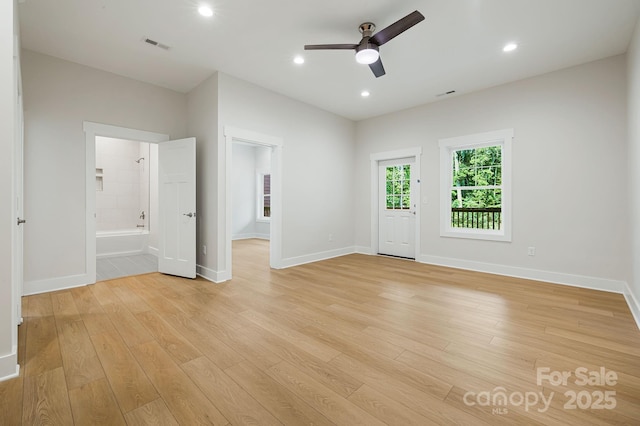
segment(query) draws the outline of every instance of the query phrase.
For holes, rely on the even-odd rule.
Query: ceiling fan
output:
[[[379,54],[379,47],[420,22],[426,18],[420,12],[414,11],[408,15],[374,34],[376,26],[370,22],[365,22],[359,26],[359,30],[363,37],[358,44],[330,44],[308,45],[303,46],[305,50],[355,50],[356,62],[363,64],[368,64],[377,79],[386,73]]]

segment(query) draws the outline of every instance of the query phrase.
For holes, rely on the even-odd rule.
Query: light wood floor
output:
[[[152,274],[101,282],[96,285],[24,298],[25,321],[19,332],[20,378],[0,383],[0,424],[7,425],[182,424],[323,425],[536,424],[545,425],[640,424],[640,334],[621,295],[612,294],[430,266],[390,258],[353,255],[279,271],[268,270],[266,243],[251,239],[234,245],[234,279],[224,285]],[[581,367],[593,372],[603,367],[618,374],[616,385],[578,386],[574,370]],[[565,385],[537,384],[537,368],[574,372]],[[509,398],[507,406],[488,404],[502,390]],[[585,408],[565,408],[572,391]],[[599,400],[605,407],[615,403],[615,409],[589,409],[586,404]],[[545,412],[543,403],[532,404],[539,393],[552,402]],[[615,391],[615,396],[603,400],[604,391]],[[531,407],[520,405],[522,396],[532,403]]]

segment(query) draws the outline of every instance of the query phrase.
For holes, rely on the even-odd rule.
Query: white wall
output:
[[[218,226],[224,229],[224,224],[218,225],[217,184],[219,172],[217,167],[218,101],[217,72],[187,94],[188,104],[188,134],[196,138],[196,184],[197,206],[197,255],[198,273],[203,273],[208,276],[216,273],[208,271],[217,271],[218,257],[216,250],[216,244],[218,236]],[[207,246],[207,253],[203,253],[203,246]]]
[[[639,20],[631,43],[629,47],[627,60],[628,68],[628,149],[628,171],[630,214],[631,255],[629,284],[633,297],[629,300],[633,301],[633,306],[636,319],[640,323],[640,225],[637,220],[640,216],[640,97],[640,20]]]
[[[25,101],[25,213],[30,225],[25,230],[25,287],[29,281],[47,280],[78,275],[85,273],[85,140],[82,121],[89,121],[168,134],[174,139],[186,136],[186,96],[180,93],[30,51],[23,51],[23,77]]]
[[[198,150],[197,176],[198,198],[198,272],[212,278],[225,268],[224,238],[225,227],[224,206],[219,205],[217,185],[225,180],[225,167],[218,167],[218,156],[225,142],[223,132],[225,125],[284,138],[283,159],[283,259],[353,248],[353,204],[352,200],[355,124],[346,119],[221,73],[216,73],[188,94],[188,133],[196,137]],[[202,245],[207,245],[207,254],[203,254]],[[329,234],[333,234],[333,241],[328,241]]]
[[[269,148],[238,143],[234,143],[232,154],[232,180],[231,185],[232,195],[232,239],[253,238],[269,238],[269,223],[257,222],[257,199],[258,195],[257,172],[269,172],[270,166]]]
[[[576,284],[576,275],[592,277],[604,286],[611,285],[620,291],[627,276],[628,209],[627,196],[625,57],[619,56],[572,68],[360,122],[357,126],[356,241],[357,246],[370,247],[370,154],[418,146],[423,148],[421,196],[422,206],[421,261],[479,267],[487,264],[504,266],[490,270],[527,275],[531,270],[551,272],[556,274],[528,274],[537,277]],[[438,139],[513,127],[515,131],[513,146],[513,239],[511,243],[445,238],[439,237],[439,162]],[[526,256],[529,245],[537,248],[535,257]]]
[[[152,254],[158,254],[158,239],[159,217],[159,209],[158,192],[159,188],[158,181],[158,144],[149,144],[149,166],[150,170],[149,183],[149,214],[147,222],[149,229],[149,249]]]
[[[218,76],[219,104],[218,118],[219,122],[218,141],[224,141],[223,128],[229,126],[283,138],[282,206],[282,255],[285,264],[300,256],[312,256],[353,248],[354,237],[353,224],[353,177],[355,124],[349,120],[278,94],[219,72]],[[329,241],[330,233],[333,238]]]
[[[12,250],[12,234],[15,224],[15,216],[13,212],[13,146],[16,129],[15,116],[15,93],[16,89],[14,69],[14,30],[16,26],[16,6],[14,1],[0,2],[0,201],[0,258],[0,380],[16,373],[17,358],[15,313],[13,307],[14,296],[12,267],[14,254]]]
[[[233,145],[232,158],[232,180],[231,184],[232,192],[231,196],[232,202],[232,238],[235,239],[250,237],[254,235],[256,231],[256,180],[255,176],[256,162],[256,151],[254,147],[236,143]]]
[[[102,180],[102,190],[96,190],[96,232],[105,231],[136,229],[137,225],[144,225],[148,224],[149,206],[149,143],[102,137],[96,137],[96,168]],[[140,219],[141,211],[145,211],[145,219]],[[135,162],[142,157],[139,163]]]

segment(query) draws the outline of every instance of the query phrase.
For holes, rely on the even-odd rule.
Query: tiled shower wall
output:
[[[112,138],[96,137],[96,232],[121,230],[140,229],[142,224],[146,229],[149,221],[149,144]],[[145,216],[144,220],[139,217],[144,210]],[[145,158],[138,163],[135,161],[143,157]]]

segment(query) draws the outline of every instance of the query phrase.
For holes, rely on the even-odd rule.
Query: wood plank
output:
[[[323,361],[299,349],[285,340],[271,333],[263,331],[257,327],[244,327],[239,332],[245,335],[253,341],[257,343],[262,344],[271,351],[279,356],[281,360],[285,360],[343,397],[347,397],[363,384],[362,382],[339,370],[330,364]]]
[[[419,414],[429,419],[432,424],[458,424],[462,425],[473,424],[485,424],[473,416],[467,414],[463,411],[449,405],[444,402],[442,397],[435,396],[417,389],[406,383],[396,379],[395,377],[346,355],[342,355],[329,362],[338,368],[356,377],[372,388],[383,393],[388,397],[407,406]]]
[[[106,333],[117,333],[117,331],[107,314],[103,312],[98,313],[84,313],[80,315],[82,319],[88,332],[91,336]]]
[[[130,347],[152,340],[153,338],[147,330],[129,310],[122,304],[113,303],[102,306],[114,326],[127,345]]]
[[[35,295],[29,297],[28,311],[24,312],[23,317],[40,317],[49,316],[53,315],[53,308],[51,298],[51,293],[43,293]]]
[[[233,380],[213,363],[205,357],[201,357],[182,365],[183,369],[211,401],[233,425],[281,425],[281,423],[277,420],[252,397]]]
[[[23,395],[24,375],[23,373],[18,377],[13,379],[2,381],[0,383],[0,425],[20,425],[22,421],[23,405]]]
[[[159,398],[151,402],[130,412],[125,414],[126,423],[130,426],[178,426],[178,423],[173,416],[162,399]]]
[[[39,316],[25,317],[27,326],[25,373],[27,377],[38,375],[48,371],[57,369],[62,366],[62,361],[56,328],[55,320],[53,316],[38,317]]]
[[[89,383],[97,379],[105,377],[104,372],[87,331],[82,321],[66,321],[58,326],[58,333],[61,353],[68,389],[74,389]]]
[[[134,313],[134,314],[142,312],[151,310],[151,309],[146,302],[125,285],[118,286],[112,285],[111,289],[118,297],[130,312]]]
[[[64,321],[76,321],[81,320],[79,312],[77,308],[72,294],[68,290],[63,292],[58,292],[51,295],[53,310],[53,314],[56,318],[57,323]]]
[[[109,304],[120,303],[121,301],[117,295],[113,292],[108,284],[104,282],[98,282],[98,283],[88,286],[91,291],[98,302],[103,306]]]
[[[82,425],[103,425],[108,426],[125,425],[124,419],[109,385],[105,378],[93,381],[75,389],[69,390],[69,396],[75,424]]]
[[[146,373],[160,394],[178,423],[188,425],[194,424],[211,425],[228,425],[228,420],[207,398],[202,392],[175,363],[166,351],[155,340],[137,346],[132,349],[135,356],[144,367]]]
[[[137,314],[136,317],[147,329],[150,333],[160,345],[172,358],[176,363],[181,364],[202,356],[202,353],[192,345],[189,341],[185,339],[172,327],[163,320],[160,315],[152,311],[148,311]]]
[[[340,354],[340,352],[308,336],[281,325],[256,311],[248,310],[241,313],[242,316],[264,329],[280,336],[299,348],[315,356],[324,361],[328,361]]]
[[[70,290],[79,313],[82,314],[103,313],[101,306],[91,291],[87,286],[82,287],[77,287]]]
[[[239,384],[275,417],[284,424],[299,425],[331,425],[335,424],[321,414],[296,395],[258,368],[247,362],[242,362],[226,369],[225,372]]]
[[[191,344],[215,363],[219,367],[223,369],[242,361],[245,357],[240,352],[235,350],[228,345],[226,341],[219,339],[220,334],[224,334],[225,338],[229,334],[235,334],[232,329],[227,333],[219,333],[219,328],[215,325],[204,326],[197,320],[191,318],[177,308],[173,311],[164,306],[160,312],[164,320],[168,322],[180,335],[188,340]],[[161,298],[154,298],[149,304],[156,306]],[[256,350],[253,347],[251,351]],[[260,355],[265,356],[262,352]]]
[[[640,357],[640,346],[633,346],[625,344],[621,344],[611,340],[593,336],[560,328],[552,327],[547,327],[545,331],[546,333],[595,346],[602,348],[606,348],[609,350],[620,352],[630,355]]]
[[[421,370],[414,368],[410,365],[384,357],[365,347],[347,347],[344,341],[340,344],[344,352],[340,355],[348,355],[378,369],[407,383],[419,390],[441,398],[444,398],[451,388],[452,385],[447,380],[440,377],[437,372],[425,369]],[[319,330],[316,330],[316,336],[332,341],[337,338],[332,336],[328,336]],[[397,357],[402,357],[407,351]]]
[[[26,377],[24,385],[24,399],[22,425],[48,424],[53,425],[69,425],[73,424],[73,420],[63,368],[60,367],[52,370],[48,370],[37,376]]]
[[[372,426],[377,425],[381,426],[385,424],[372,416],[357,406],[348,402],[347,400],[329,389],[294,367],[285,361],[267,369],[267,373],[285,387],[296,394],[303,400],[330,420],[337,424],[358,425]]]
[[[424,425],[429,423],[429,419],[417,413],[406,406],[387,397],[385,394],[365,385],[363,385],[351,395],[348,399],[376,418],[388,424],[415,425]]]
[[[91,336],[94,346],[115,396],[123,412],[130,411],[157,399],[159,395],[121,338],[117,333],[105,333]]]

